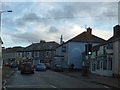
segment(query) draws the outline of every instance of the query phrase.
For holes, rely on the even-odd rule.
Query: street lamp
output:
[[[6,12],[12,12],[12,10],[9,10],[5,11],[0,11],[0,14]]]
[[[1,14],[5,12],[12,12],[12,10],[7,10],[3,11],[0,11],[0,32],[1,30]],[[2,54],[2,48],[0,43],[0,51]],[[1,62],[0,60],[0,65],[1,65]],[[1,60],[2,60],[1,57],[0,59]],[[1,34],[0,37],[1,39]]]
[[[7,10],[3,11],[0,11],[0,32],[1,30],[1,14],[5,12],[12,12],[12,10]]]
[[[0,43],[0,55],[1,53],[0,58],[0,76],[1,77],[3,76],[1,75],[2,73],[2,67],[3,63],[2,56],[2,48]],[[5,11],[0,11],[0,32],[1,30],[1,14],[5,12],[12,12],[12,10],[9,10]],[[2,88],[2,84],[0,83],[0,89]],[[2,79],[0,77],[0,81],[1,83],[2,81]],[[1,39],[1,34],[0,37]]]

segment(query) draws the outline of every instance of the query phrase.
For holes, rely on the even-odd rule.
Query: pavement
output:
[[[88,76],[83,76],[81,72],[82,71],[63,71],[65,72],[61,72],[61,73],[72,77],[77,78],[81,80],[89,82],[98,83],[100,84],[109,86],[115,88],[120,88],[120,78],[111,77],[103,76],[92,74],[89,73]]]
[[[1,89],[6,83],[14,73],[15,73],[16,69],[7,67],[3,67],[1,70],[1,74],[0,72],[1,78],[0,83],[1,85],[0,90],[1,90]]]

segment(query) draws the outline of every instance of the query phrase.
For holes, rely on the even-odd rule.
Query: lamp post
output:
[[[2,47],[1,46],[2,42],[0,42],[0,77],[2,77],[2,66],[3,62],[2,57]],[[1,32],[1,26],[2,28],[1,23],[1,14],[5,12],[12,12],[12,10],[8,10],[6,11],[0,11],[0,34]],[[0,89],[2,88],[2,84],[1,81],[2,83],[2,78],[0,78]],[[1,34],[0,37],[1,39]]]
[[[0,11],[0,34],[1,32],[1,27],[2,29],[1,22],[1,14],[5,12],[12,12],[12,10],[8,10],[6,11]],[[2,42],[0,42],[1,43],[0,46],[0,54],[3,54],[2,53],[2,47],[1,46]],[[0,58],[0,68],[2,65],[2,58]],[[1,39],[1,34],[0,37]],[[0,55],[1,56],[3,55]]]
[[[6,12],[12,12],[12,10],[9,10],[5,11],[0,11],[0,14]]]
[[[7,10],[3,11],[0,11],[0,32],[1,30],[1,14],[5,12],[12,12],[12,10]]]

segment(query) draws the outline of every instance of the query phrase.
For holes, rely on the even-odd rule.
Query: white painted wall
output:
[[[73,63],[74,64],[76,69],[81,69],[82,67],[82,55],[81,55],[83,51],[84,53],[85,48],[85,44],[87,43],[75,42],[69,42],[68,56],[69,57],[68,60],[70,65]]]
[[[88,43],[80,42],[69,42],[68,54],[68,58],[69,64],[73,64],[71,63],[75,64],[75,68],[78,69],[82,69],[82,65],[83,63],[82,58],[82,54],[85,50],[85,44],[86,44]],[[97,45],[97,43],[93,43],[93,46]]]
[[[110,70],[103,70],[99,69],[101,70],[91,71],[91,73],[103,76],[112,76],[113,74],[114,73]]]
[[[56,50],[56,55],[63,55],[64,56],[64,60],[62,63],[61,58],[62,57],[56,57],[55,60],[55,64],[61,64],[66,68],[68,68],[69,65],[74,64],[76,69],[82,69],[82,61],[83,63],[82,58],[82,54],[85,50],[85,44],[86,44],[88,43],[80,42],[69,42],[63,45],[66,46],[66,52],[61,52],[61,50],[62,46],[58,47]],[[98,44],[94,43],[93,46]]]
[[[62,63],[61,58],[63,57],[54,57],[54,66],[56,64],[57,66],[57,64],[61,65]],[[61,52],[62,46],[58,47],[56,50],[56,54],[54,55],[57,55],[61,56],[63,54]]]
[[[108,70],[108,67],[107,70],[103,70],[103,66],[101,67],[101,62],[102,62],[102,60],[100,60],[100,68],[99,69],[97,69],[97,63],[96,60],[93,61],[90,63],[90,66],[91,68],[90,68],[91,73],[93,73],[93,74],[101,75],[101,76],[112,76],[113,75],[113,70]],[[95,63],[95,71],[92,70],[92,64]],[[102,64],[103,65],[103,64]],[[108,64],[107,65],[108,65]]]
[[[116,74],[118,74],[118,70],[120,69],[118,69],[120,66],[119,67],[120,64],[120,59],[119,55],[120,51],[119,48],[120,50],[119,46],[119,42],[117,41],[113,43],[113,55],[114,53],[113,60],[114,58],[113,67],[113,72]]]

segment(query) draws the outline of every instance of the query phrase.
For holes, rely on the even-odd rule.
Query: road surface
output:
[[[35,74],[22,74],[21,76],[20,71],[17,71],[8,81],[5,87],[8,90],[38,90],[46,88],[50,89],[48,88],[51,88],[60,90],[64,90],[66,88],[106,88],[106,90],[108,89],[103,85],[87,82],[82,81],[76,78],[74,78],[64,75],[60,73],[55,72],[48,70],[46,72],[42,71],[44,72],[39,71],[41,72],[35,72]]]

